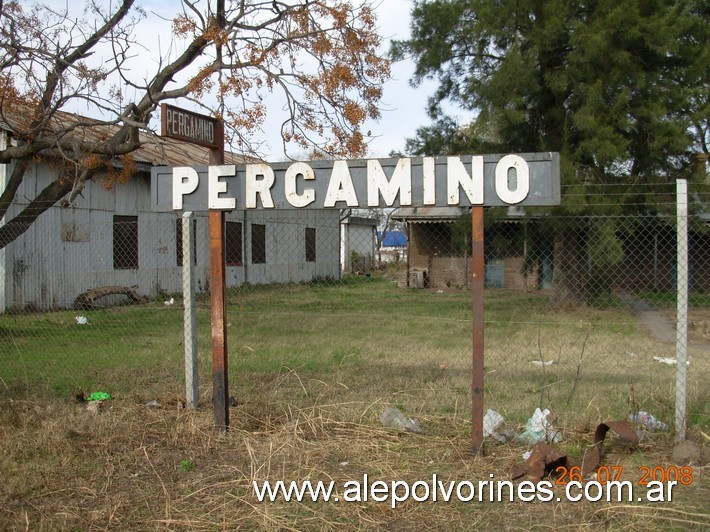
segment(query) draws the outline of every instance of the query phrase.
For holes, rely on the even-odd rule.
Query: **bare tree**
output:
[[[378,118],[382,84],[389,76],[389,61],[379,55],[375,16],[368,2],[295,0],[291,1],[182,0],[172,20],[172,42],[166,50],[147,50],[137,38],[148,15],[130,0],[108,3],[89,0],[82,18],[73,17],[67,9],[57,10],[47,5],[0,1],[0,126],[9,133],[9,142],[0,152],[0,163],[7,164],[9,177],[0,197],[0,221],[5,217],[32,164],[40,158],[57,169],[57,179],[40,191],[19,213],[0,227],[0,250],[30,227],[40,214],[61,200],[71,204],[88,180],[109,174],[108,185],[130,179],[136,170],[131,154],[148,138],[159,142],[150,124],[161,102],[188,97],[225,123],[227,141],[235,151],[258,155],[260,129],[269,110],[264,99],[277,94],[286,113],[280,132],[285,153],[288,144],[341,156],[363,156],[367,145],[360,129],[367,118]]]

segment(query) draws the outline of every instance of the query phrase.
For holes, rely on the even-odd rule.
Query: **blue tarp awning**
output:
[[[407,241],[405,232],[400,231],[386,231],[382,245],[384,247],[401,247],[403,248],[407,246]],[[381,238],[381,231],[377,231],[378,239]]]

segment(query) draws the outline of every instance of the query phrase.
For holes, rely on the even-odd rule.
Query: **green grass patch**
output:
[[[276,382],[280,389],[275,401],[287,403],[294,397],[310,400],[316,398],[367,403],[389,402],[403,405],[410,412],[463,416],[470,401],[471,326],[471,292],[404,289],[384,277],[347,276],[342,280],[239,287],[227,291],[229,379],[236,394],[256,392],[263,381]],[[548,407],[567,418],[627,416],[632,387],[637,405],[668,421],[672,420],[674,369],[654,362],[653,356],[674,356],[672,348],[653,341],[625,306],[583,307],[574,311],[553,309],[545,294],[488,290],[485,294],[485,365],[486,405],[523,424],[537,406]],[[173,307],[160,302],[84,312],[89,324],[78,325],[75,312],[0,316],[0,385],[4,394],[57,397],[99,390],[114,394],[154,396],[183,393],[183,311],[178,302]],[[197,309],[199,359],[201,388],[208,397],[211,381],[210,311],[208,298],[200,297]],[[709,393],[701,384],[709,370],[698,364],[689,374],[689,400],[693,422],[706,427],[709,421],[703,411]]]
[[[654,305],[661,306],[672,306],[677,304],[677,293],[674,291],[652,290],[635,292],[636,297]],[[706,308],[710,307],[710,294],[694,293],[692,292],[688,294],[688,305],[692,307],[702,307]]]

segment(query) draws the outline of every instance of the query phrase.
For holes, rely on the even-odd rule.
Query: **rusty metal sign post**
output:
[[[229,425],[228,394],[228,365],[226,304],[225,240],[224,236],[225,224],[225,210],[209,210],[210,257],[210,282],[213,388],[214,423],[216,431],[226,431]],[[167,137],[204,146],[209,148],[209,165],[224,165],[224,129],[222,121],[206,116],[165,104],[161,104],[161,135]]]
[[[225,241],[224,237],[225,217],[224,211],[211,211],[209,215],[210,237],[210,279],[211,313],[212,357],[214,419],[215,429],[219,431],[226,431],[229,425],[228,394],[228,358],[226,320],[226,295],[225,260]]]
[[[228,359],[227,336],[226,303],[225,238],[225,210],[211,210],[209,214],[210,238],[210,283],[213,386],[214,422],[216,431],[226,431],[229,426],[228,381]],[[224,137],[223,124],[219,121],[214,135],[218,141],[218,147],[210,150],[210,164],[220,165],[224,163]]]
[[[472,427],[472,451],[474,455],[480,451],[483,445],[484,361],[484,292],[485,270],[484,247],[484,206],[473,206],[471,210],[472,216],[472,247],[471,260],[472,282]]]

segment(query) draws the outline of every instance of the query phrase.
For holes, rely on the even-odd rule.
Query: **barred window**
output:
[[[227,266],[242,266],[243,264],[242,246],[243,242],[242,223],[240,222],[227,221],[225,231],[225,261]]]
[[[139,267],[138,256],[138,216],[123,216],[113,215],[113,265],[115,270],[130,269],[136,269]]]
[[[266,263],[266,225],[252,224],[251,229],[251,261],[255,264],[261,264]]]
[[[305,228],[305,254],[306,262],[316,262],[316,228]]]

